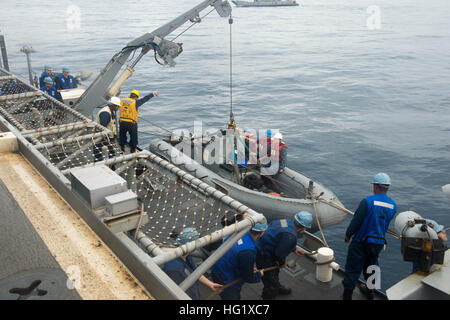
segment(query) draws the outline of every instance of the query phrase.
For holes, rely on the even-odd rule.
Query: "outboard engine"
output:
[[[418,214],[412,211],[406,211],[398,214],[395,220],[395,228],[397,233],[401,235],[401,250],[404,261],[416,262],[420,272],[429,273],[430,269],[433,264],[443,264],[444,260],[445,252],[447,248],[441,239],[439,239],[436,232],[433,228],[432,224],[428,222]]]

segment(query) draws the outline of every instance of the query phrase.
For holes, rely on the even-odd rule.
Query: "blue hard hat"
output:
[[[312,214],[306,211],[301,211],[295,214],[295,220],[301,225],[307,228],[311,228],[312,222]]]
[[[379,173],[375,175],[373,179],[372,184],[390,185],[391,183],[390,177],[385,173]]]
[[[249,128],[248,127],[244,127],[243,130],[244,132],[248,132],[249,130]]]
[[[53,84],[53,80],[49,77],[45,77],[43,81],[45,83],[49,84]]]
[[[433,228],[436,232],[437,233],[441,232],[444,228],[444,226],[439,224],[434,220],[430,219],[426,219],[427,222],[432,224],[433,226]]]
[[[47,64],[44,66],[44,70],[52,70],[51,66]]]
[[[267,137],[271,137],[272,136],[272,132],[271,129],[267,129],[266,131],[266,135]]]
[[[268,226],[267,222],[263,222],[265,223],[256,223],[254,227],[250,230],[258,232],[262,232],[266,230]]]
[[[67,66],[63,66],[62,71],[65,72],[69,72],[70,71],[68,67]]]
[[[179,235],[176,241],[178,244],[183,245],[191,241],[197,240],[200,236],[199,237],[199,233],[195,228],[187,227],[189,228],[184,228]]]

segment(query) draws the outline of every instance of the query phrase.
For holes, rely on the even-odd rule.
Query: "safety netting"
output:
[[[139,229],[160,247],[174,247],[178,246],[176,239],[184,228],[188,227],[195,228],[201,236],[207,235],[235,222],[241,220],[242,214],[232,209],[228,205],[212,196],[181,176],[176,174],[159,158],[145,154],[122,164],[119,166],[115,165],[116,172],[126,180],[129,188],[136,193],[150,221]]]
[[[11,75],[0,76],[0,114],[19,130],[26,139],[33,143],[38,150],[54,165],[61,170],[72,168],[93,163],[122,154],[122,152],[110,135],[107,129],[91,121],[69,107]]]
[[[200,237],[206,236],[242,220],[248,208],[242,205],[242,209],[237,209],[225,201],[199,187],[199,183],[193,183],[192,176],[180,170],[175,172],[173,165],[147,151],[127,155],[119,148],[110,131],[42,92],[10,74],[5,73],[0,78],[0,114],[11,124],[57,169],[69,178],[70,169],[94,165],[105,164],[127,181],[128,188],[135,192],[142,207],[142,213],[147,215],[148,222],[141,226],[139,231],[144,233],[153,243],[160,247],[178,247],[177,239],[184,228],[189,227],[196,229]]]

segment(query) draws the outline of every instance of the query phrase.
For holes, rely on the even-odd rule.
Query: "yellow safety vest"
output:
[[[116,129],[116,121],[115,117],[113,117],[112,113],[109,107],[110,106],[105,106],[99,111],[96,118],[96,121],[99,125],[100,123],[100,114],[103,112],[107,112],[109,113],[111,117],[111,121],[108,124],[106,128],[110,130],[111,130],[112,134],[109,136],[112,138],[117,134]]]
[[[124,121],[128,122],[137,123],[138,117],[138,112],[136,108],[136,100],[129,98],[125,98],[121,100],[120,113],[120,121]]]

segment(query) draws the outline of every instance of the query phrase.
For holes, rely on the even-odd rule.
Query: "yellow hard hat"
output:
[[[131,94],[135,94],[138,98],[140,95],[140,94],[137,90],[133,90],[132,92],[131,90]]]

